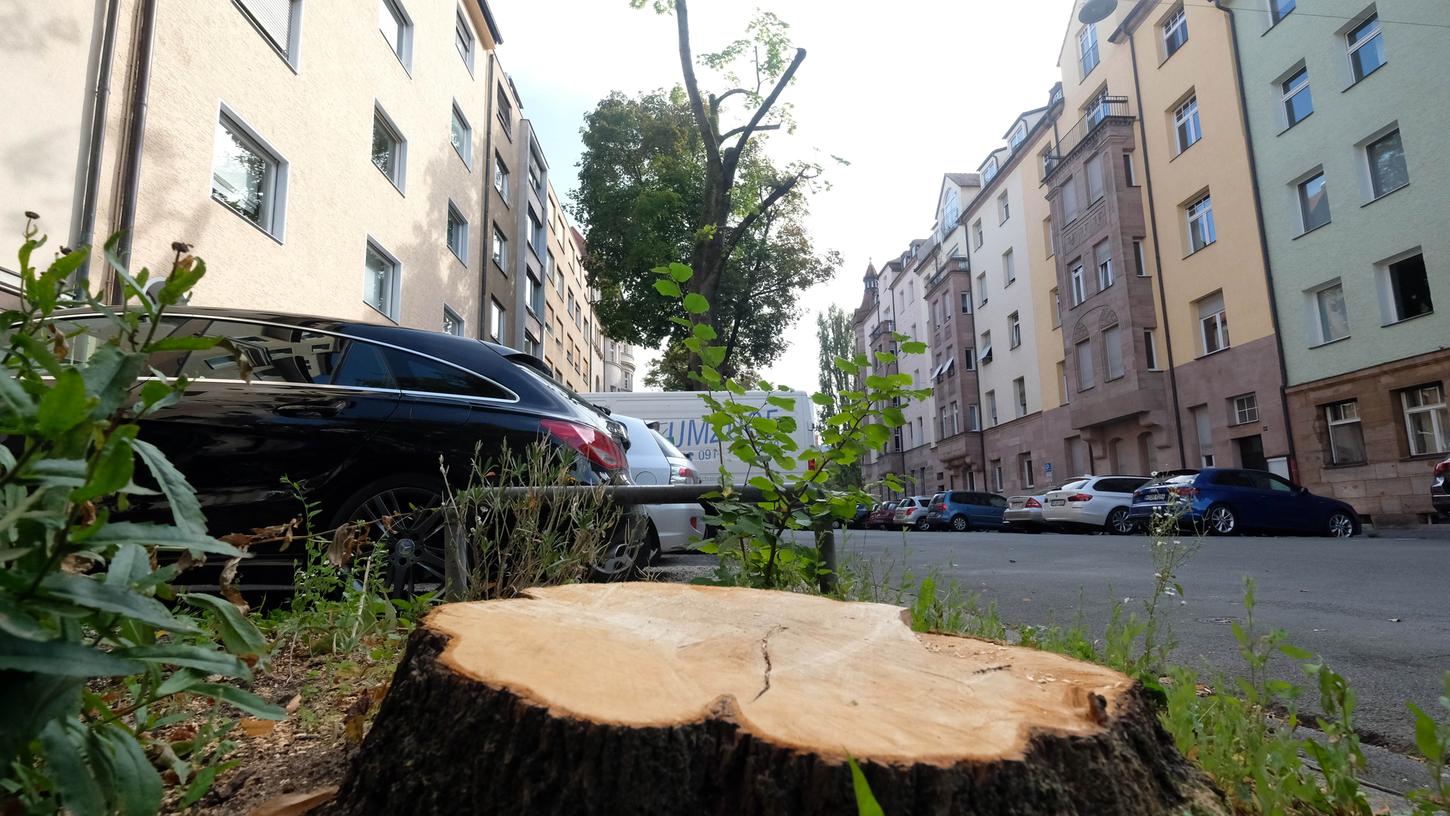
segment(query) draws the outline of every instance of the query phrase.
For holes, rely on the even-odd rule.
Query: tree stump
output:
[[[539,588],[516,600],[453,604],[437,608],[414,633],[382,707],[343,785],[337,806],[342,813],[464,814],[852,814],[856,806],[847,756],[857,759],[886,814],[1214,814],[1226,812],[1219,792],[1176,751],[1140,686],[1115,671],[1052,654],[973,638],[913,633],[905,609],[780,592],[654,583]]]

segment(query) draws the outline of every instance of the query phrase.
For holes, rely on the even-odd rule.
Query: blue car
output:
[[[1003,517],[1008,501],[1000,495],[973,491],[949,491],[935,494],[930,501],[925,521],[929,529],[949,529],[960,532],[975,529],[1001,529],[1005,527]]]
[[[1134,493],[1128,519],[1139,529],[1146,529],[1155,514],[1169,514],[1181,509],[1180,525],[1215,535],[1233,535],[1248,531],[1288,533],[1349,537],[1360,533],[1360,521],[1353,507],[1341,501],[1312,494],[1307,489],[1270,472],[1250,469],[1208,468],[1200,470],[1179,470],[1162,473]]]

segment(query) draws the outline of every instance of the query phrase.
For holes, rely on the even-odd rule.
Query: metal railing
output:
[[[1046,180],[1070,157],[1073,152],[1107,121],[1117,119],[1133,119],[1127,96],[1104,96],[1071,127],[1060,135],[1052,153],[1044,156],[1041,179]]]
[[[870,336],[873,340],[885,333],[895,332],[895,327],[894,320],[881,320],[878,324],[871,332]]]

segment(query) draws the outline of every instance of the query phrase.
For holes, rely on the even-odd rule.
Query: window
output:
[[[1071,303],[1073,307],[1081,304],[1085,299],[1084,267],[1079,262],[1070,270]]]
[[[1020,123],[1011,133],[1009,137],[1009,149],[1014,153],[1026,138],[1026,126]]]
[[[1411,455],[1440,453],[1447,450],[1447,428],[1450,424],[1441,384],[1429,384],[1402,392],[1401,397],[1408,440]]]
[[[1022,339],[1021,325],[1018,312],[1013,312],[1008,316],[1009,330],[1009,343],[1011,348],[1015,349],[1021,345]]]
[[[1188,41],[1188,29],[1184,9],[1180,6],[1168,16],[1162,27],[1162,33],[1166,56],[1171,56]]]
[[[991,363],[993,359],[993,352],[991,342],[991,333],[988,331],[981,334],[980,343],[979,347],[981,350],[979,357],[979,361],[981,365],[986,365]]]
[[[1081,76],[1086,77],[1095,68],[1099,61],[1098,44],[1096,32],[1094,24],[1089,24],[1078,33],[1078,43],[1080,59]]]
[[[1090,339],[1081,341],[1075,345],[1075,358],[1077,371],[1078,391],[1084,391],[1094,387],[1095,381],[1094,363]]]
[[[988,290],[987,286],[986,273],[984,272],[977,276],[977,283],[979,300],[978,305],[983,306],[988,303]]]
[[[364,302],[395,322],[398,318],[398,304],[400,284],[400,265],[397,260],[372,241],[367,241],[365,253],[364,288]]]
[[[468,223],[456,206],[450,201],[448,205],[447,214],[446,237],[448,247],[458,259],[467,264],[468,260]]]
[[[212,197],[274,237],[281,239],[285,202],[287,163],[265,146],[253,132],[223,109],[215,133],[213,164]]]
[[[1096,270],[1098,291],[1102,291],[1112,286],[1115,281],[1115,276],[1112,262],[1110,245],[1109,241],[1105,240],[1094,246],[1094,256],[1096,263]]]
[[[1082,108],[1090,129],[1094,128],[1104,120],[1111,112],[1106,88],[1102,88],[1090,101],[1087,105]]]
[[[1405,320],[1432,312],[1433,304],[1423,254],[1417,252],[1412,255],[1385,265],[1382,283],[1382,296],[1386,296],[1384,314],[1387,324]]]
[[[1134,239],[1132,243],[1135,265],[1135,272],[1138,277],[1147,277],[1148,273],[1146,265],[1146,258],[1142,239]]]
[[[506,335],[506,310],[497,300],[491,298],[489,316],[489,338],[496,342],[502,342]]]
[[[403,187],[405,160],[405,142],[387,116],[380,107],[375,107],[374,123],[371,158],[376,167],[401,191]]]
[[[412,36],[412,23],[398,0],[379,0],[379,27],[390,48],[395,54],[406,70],[410,67]]]
[[[1046,256],[1051,259],[1056,253],[1055,236],[1050,216],[1043,221],[1043,231],[1044,243],[1046,247]]]
[[[999,224],[1005,223],[1010,217],[1010,209],[1008,197],[1008,193],[1004,191],[997,197],[997,205],[999,217]]]
[[[1251,393],[1232,398],[1231,403],[1232,407],[1233,425],[1239,425],[1250,424],[1258,421],[1259,417],[1256,394]]]
[[[1211,420],[1206,404],[1189,408],[1194,424],[1199,453],[1200,467],[1213,467],[1215,462],[1211,429]]]
[[[1100,153],[1090,158],[1086,163],[1086,186],[1089,206],[1102,198],[1105,194],[1104,175],[1102,161],[1104,156]]]
[[[1324,406],[1328,428],[1330,456],[1332,464],[1341,465],[1362,463],[1366,461],[1365,448],[1362,427],[1358,413],[1356,400],[1350,400]]]
[[[471,73],[474,67],[474,46],[475,40],[471,26],[461,9],[456,16],[455,37],[455,45],[464,63]]]
[[[1124,376],[1121,329],[1115,325],[1104,330],[1103,335],[1107,372],[1106,379],[1111,380]]]
[[[1004,286],[1009,285],[1016,281],[1016,277],[1013,250],[1010,248],[1003,253]]]
[[[1297,188],[1303,227],[1303,231],[1308,232],[1330,222],[1330,210],[1324,173],[1320,171],[1304,181],[1298,184]]]
[[[1145,329],[1143,332],[1143,339],[1145,351],[1145,358],[1146,368],[1151,371],[1159,369],[1156,351],[1155,331],[1151,329]]]
[[[1347,43],[1353,77],[1355,82],[1362,80],[1383,65],[1386,61],[1380,22],[1376,13],[1372,14],[1347,34]]]
[[[1316,317],[1310,339],[1311,344],[1319,344],[1331,342],[1349,336],[1347,312],[1341,283],[1337,280],[1331,284],[1318,289],[1310,293],[1312,309]]]
[[[960,413],[957,401],[950,402],[950,409],[947,415],[950,431],[949,435],[956,435],[960,430]]]
[[[543,226],[531,206],[527,213],[527,226],[526,239],[530,248],[537,258],[543,254],[544,233]]]
[[[1050,291],[1051,307],[1051,316],[1053,329],[1061,326],[1061,301],[1058,289],[1055,287]]]
[[[998,164],[995,156],[990,158],[984,167],[982,174],[982,182],[984,185],[990,183],[998,172]]]
[[[1136,186],[1136,175],[1131,152],[1124,152],[1122,155],[1122,163],[1123,167],[1125,184],[1130,187]]]
[[[1035,469],[1032,458],[1030,453],[1022,453],[1018,455],[1022,487],[1027,488],[1031,488],[1035,486]]]
[[[978,404],[969,404],[967,413],[968,431],[981,431],[980,416],[980,410]]]
[[[1272,23],[1276,24],[1293,11],[1296,6],[1296,0],[1269,0],[1270,12]]]
[[[1399,130],[1397,129],[1368,144],[1365,148],[1369,166],[1372,196],[1378,198],[1402,187],[1409,183],[1406,161]]]
[[[495,226],[494,229],[492,251],[491,255],[493,262],[506,272],[508,267],[508,251],[507,246],[508,242],[502,231]]]
[[[456,103],[452,106],[451,135],[452,145],[465,164],[471,168],[472,132],[468,121]]]
[[[1174,122],[1177,141],[1177,152],[1181,153],[1201,139],[1202,136],[1196,97],[1191,97],[1174,111]]]
[[[972,314],[972,308],[971,291],[964,291],[960,293],[960,310],[962,314]]]
[[[981,220],[977,218],[972,225],[973,249],[980,249],[983,244],[983,232]]]
[[[291,66],[295,69],[297,65],[297,53],[301,0],[238,0],[237,4]]]
[[[462,317],[445,304],[443,309],[442,332],[457,336],[465,336],[465,330],[466,324]]]
[[[1202,299],[1196,303],[1199,323],[1202,354],[1208,355],[1229,347],[1229,340],[1226,315],[1222,293],[1218,292]]]
[[[531,356],[537,357],[541,356],[541,346],[539,342],[527,328],[524,333],[524,338],[523,351],[527,354]]]
[[[509,194],[509,170],[500,155],[496,153],[495,158],[494,188],[507,202]]]
[[[1307,72],[1307,68],[1301,68],[1281,83],[1282,97],[1288,126],[1292,126],[1301,121],[1313,112],[1313,101]]]
[[[525,303],[529,310],[536,316],[542,315],[544,306],[544,289],[542,284],[535,276],[531,269],[525,275]]]
[[[1060,390],[1060,398],[1059,405],[1068,405],[1068,400],[1069,386],[1065,364],[1065,360],[1061,360],[1056,363],[1057,382]]]
[[[1026,416],[1028,412],[1027,395],[1024,377],[1020,377],[1013,380],[1014,401],[1016,409],[1016,416],[1020,418]]]
[[[513,111],[512,103],[502,83],[496,88],[496,108],[498,117],[505,133],[511,138],[512,131]]]
[[[542,176],[539,171],[536,162],[531,160],[529,164],[528,178],[530,186],[541,198],[545,196],[544,189],[542,183]]]
[[[1005,489],[1003,475],[1003,470],[999,460],[991,460],[993,475],[994,490],[1000,493]]]
[[[985,395],[986,405],[986,413],[987,427],[995,427],[998,423],[998,416],[995,393],[995,390],[988,390]]]
[[[976,370],[976,363],[975,350],[971,347],[966,347],[964,350],[964,370]]]
[[[1077,218],[1079,209],[1077,176],[1069,176],[1064,182],[1061,188],[1061,194],[1063,213],[1063,221],[1065,225],[1071,223]]]
[[[1211,196],[1206,194],[1187,206],[1186,213],[1189,238],[1190,253],[1199,251],[1216,241],[1216,232],[1212,210]]]

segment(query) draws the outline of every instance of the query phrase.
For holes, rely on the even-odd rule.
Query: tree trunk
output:
[[[1057,655],[970,638],[913,633],[897,607],[748,589],[643,583],[533,589],[523,599],[442,606],[420,625],[338,797],[342,813],[679,814],[839,814],[856,812],[847,755],[857,758],[886,814],[1226,814],[1220,793],[1174,749],[1140,686],[1119,673]]]

